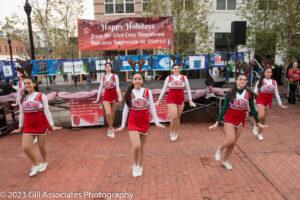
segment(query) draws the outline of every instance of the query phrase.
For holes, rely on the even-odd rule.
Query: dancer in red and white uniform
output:
[[[180,124],[180,118],[184,108],[184,91],[186,88],[187,92],[190,106],[192,107],[196,107],[195,103],[192,100],[191,90],[190,89],[189,82],[186,76],[180,74],[180,68],[178,65],[174,65],[172,70],[173,74],[167,77],[164,83],[164,85],[158,100],[155,104],[158,105],[165,94],[167,90],[167,88],[169,89],[166,101],[167,101],[168,112],[170,119],[170,137],[171,141],[176,141],[178,137],[178,132]]]
[[[108,127],[107,136],[113,138],[114,136],[114,132],[113,127],[115,112],[115,107],[117,103],[122,101],[121,90],[120,92],[119,81],[119,77],[115,74],[112,73],[112,67],[111,63],[106,63],[105,66],[106,73],[103,77],[100,84],[96,101],[94,101],[94,103],[98,103],[101,99],[106,114],[106,118],[108,123]],[[104,93],[102,97],[101,97],[103,88],[104,89]]]
[[[276,98],[279,106],[283,108],[288,108],[282,104],[278,90],[277,83],[274,79],[270,78],[272,77],[272,71],[271,64],[267,63],[266,67],[263,72],[262,76],[256,84],[254,91],[255,94],[258,94],[256,98],[256,103],[259,116],[259,118],[262,124],[266,124],[266,118],[267,110],[272,108],[272,99],[274,94]],[[253,132],[257,137],[258,139],[262,141],[263,140],[262,129],[254,125]]]
[[[19,81],[18,82],[18,88],[16,102],[17,103],[11,105],[14,106],[20,105],[20,101],[21,97],[24,93],[24,85],[23,81],[24,79],[24,75],[22,75],[22,74],[18,72]]]
[[[13,103],[12,105],[13,107],[18,106],[20,106],[20,100],[22,96],[24,93],[24,85],[23,81],[24,79],[24,75],[22,75],[19,71],[18,73],[19,80],[18,83],[18,88],[17,92],[16,103]],[[37,141],[37,138],[35,138],[34,143],[38,142]],[[15,133],[13,132],[9,133],[11,134]]]
[[[260,128],[266,128],[266,126],[259,123],[258,115],[255,109],[254,100],[254,96],[246,87],[247,82],[247,78],[244,74],[240,74],[237,78],[236,83],[233,89],[225,96],[224,103],[217,122],[213,125],[208,128],[210,129],[214,129],[218,126],[221,121],[224,121],[224,126],[226,137],[225,141],[218,147],[214,158],[218,161],[222,160],[222,164],[226,169],[231,170],[233,166],[227,161],[232,152],[241,134],[246,121],[246,118],[249,110],[254,117],[256,122]],[[222,157],[222,150],[226,149],[225,155]]]
[[[128,117],[128,129],[130,138],[132,143],[134,158],[134,163],[132,169],[132,174],[135,178],[142,175],[143,168],[144,146],[146,141],[146,137],[149,132],[150,124],[150,112],[152,115],[156,126],[162,128],[166,128],[159,123],[155,107],[153,100],[152,92],[147,88],[142,88],[143,80],[141,74],[136,73],[133,77],[132,85],[128,89],[124,97],[125,103],[123,110],[122,123],[121,127],[114,131],[121,131],[125,128],[127,119]]]
[[[55,127],[53,121],[51,114],[48,107],[48,101],[46,96],[38,91],[37,86],[33,78],[27,78],[27,76],[24,80],[24,84],[25,88],[24,94],[21,98],[20,103],[19,128],[13,131],[15,133],[23,133],[22,144],[22,148],[24,152],[33,163],[29,176],[33,176],[40,172],[44,171],[47,167],[46,154],[46,135],[53,130],[61,129],[61,127]],[[38,144],[40,152],[42,159],[41,163],[38,162],[32,151],[32,147],[33,141],[35,137],[38,137]]]

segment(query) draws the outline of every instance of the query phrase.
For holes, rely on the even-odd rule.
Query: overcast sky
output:
[[[19,16],[26,17],[26,14],[23,7],[24,7],[25,1],[26,0],[0,0],[0,21],[2,21],[3,22],[6,16],[11,16],[11,14],[16,12]],[[84,14],[81,18],[89,19],[93,19],[94,18],[93,13],[93,0],[84,0],[84,4],[85,8],[84,10]],[[29,0],[29,4],[30,2],[30,0]]]

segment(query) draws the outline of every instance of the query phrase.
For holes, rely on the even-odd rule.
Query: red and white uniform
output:
[[[167,77],[164,83],[164,85],[158,100],[160,101],[163,97],[168,88],[169,89],[166,101],[167,101],[167,104],[171,104],[182,105],[184,102],[184,91],[186,88],[187,92],[189,101],[190,100],[192,100],[192,97],[190,88],[188,80],[186,76],[182,75],[171,75]]]
[[[276,81],[272,79],[268,79],[264,78],[262,82],[262,85],[259,91],[258,90],[258,81],[257,83],[254,90],[254,93],[259,95],[256,98],[256,104],[260,104],[270,108],[272,107],[272,98],[275,93],[275,96],[279,105],[282,105],[281,99],[280,98]]]
[[[244,90],[240,95],[237,91],[235,100],[234,101],[229,103],[229,107],[224,116],[224,122],[227,123],[233,124],[236,127],[243,125],[244,127],[246,120],[247,114],[250,108],[249,107],[249,101],[251,97],[250,91]]]
[[[288,78],[292,81],[299,81],[300,79],[300,69],[296,68],[298,69],[294,69],[292,68],[288,70]]]
[[[152,92],[147,88],[142,88],[138,89],[133,89],[132,92],[131,103],[133,105],[129,108],[127,104],[125,103],[123,110],[122,120],[122,124],[121,127],[125,127],[128,115],[129,115],[128,122],[128,131],[137,131],[142,134],[147,135],[150,127],[150,111],[152,115],[155,123],[155,125],[159,123],[155,107],[153,100]]]
[[[24,89],[25,91],[24,86],[24,82],[20,80],[19,79],[18,85],[18,89],[17,93],[16,104],[20,105],[20,100],[23,94],[24,94]]]
[[[117,75],[115,74],[109,73],[111,74],[105,74],[102,79],[98,90],[97,100],[95,101],[99,101],[102,93],[103,87],[104,89],[104,93],[102,99],[102,101],[107,101],[111,103],[116,102],[117,102],[122,99],[119,84],[119,79]]]
[[[51,126],[53,126],[53,120],[51,114],[49,110],[47,97],[43,94],[39,92],[33,92],[33,93],[26,96],[24,100],[24,101],[21,102],[20,110],[19,123],[19,127],[22,128],[23,126],[23,134],[40,135],[46,134],[46,130],[51,130]]]

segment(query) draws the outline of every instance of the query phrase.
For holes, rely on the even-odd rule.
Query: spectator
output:
[[[288,70],[288,76],[289,90],[289,97],[288,102],[292,104],[296,104],[296,91],[300,78],[300,72],[299,65],[298,61],[294,61],[293,64],[292,68]]]

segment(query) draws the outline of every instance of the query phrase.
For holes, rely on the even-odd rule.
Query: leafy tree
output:
[[[264,56],[271,55],[274,59],[275,53],[276,48],[277,54],[281,55],[286,66],[293,57],[297,54],[299,46],[295,45],[295,41],[300,40],[295,36],[299,35],[300,25],[300,1],[298,0],[243,0],[239,8],[239,14],[248,21],[248,35],[249,41],[248,46],[253,47],[258,55]]]
[[[155,16],[172,16],[174,31],[175,32],[174,39],[174,48],[175,52],[180,54],[195,53],[207,53],[212,51],[213,47],[210,35],[213,25],[208,23],[207,19],[213,10],[212,7],[212,1],[202,0],[163,0],[165,1],[157,0],[150,0],[149,8],[148,6],[147,10],[149,11],[148,15]]]
[[[49,49],[53,50],[52,56],[57,58],[66,57],[70,54],[71,49],[70,38],[75,36],[77,29],[77,19],[83,12],[83,0],[32,0],[33,16],[33,23],[36,29],[40,31],[40,39],[44,45]],[[76,58],[78,56],[78,52],[76,50],[75,54]]]

